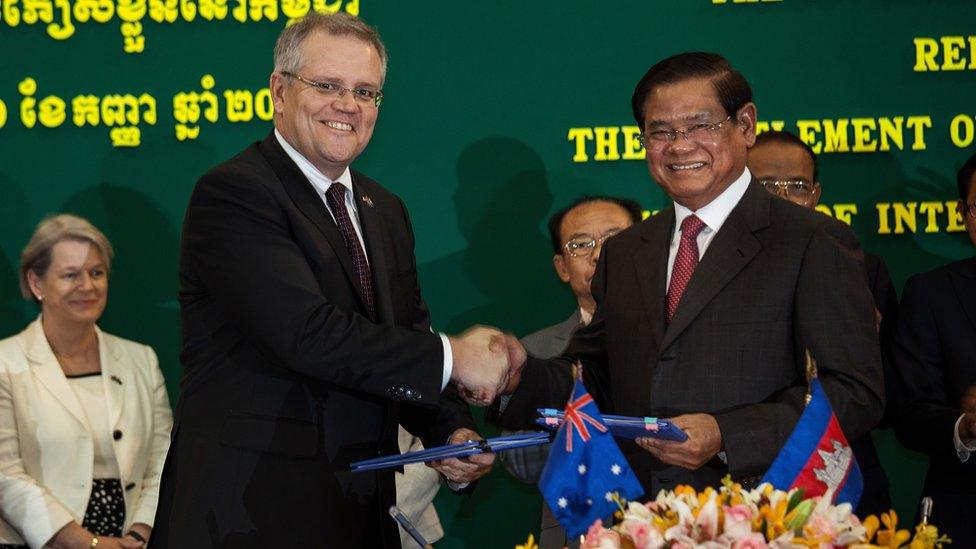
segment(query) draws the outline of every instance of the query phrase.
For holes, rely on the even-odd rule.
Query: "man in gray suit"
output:
[[[573,331],[591,321],[596,305],[590,290],[590,285],[603,244],[607,239],[640,221],[642,216],[640,206],[633,200],[613,197],[597,196],[583,196],[551,216],[548,225],[553,252],[553,265],[560,280],[570,286],[578,305],[569,318],[557,324],[544,328],[521,339],[522,346],[534,357],[547,358],[559,355],[565,350]],[[515,477],[525,483],[536,484],[548,456],[549,445],[522,448],[500,453],[499,457],[507,470]],[[543,502],[541,529],[539,540],[540,549],[558,549],[570,544],[564,531],[555,519],[547,505]]]
[[[621,448],[645,489],[645,498],[654,498],[658,491],[683,483],[699,488],[718,485],[725,474],[749,486],[764,473],[792,431],[803,408],[807,386],[803,356],[808,349],[819,364],[819,378],[849,440],[873,428],[881,414],[884,393],[873,309],[856,238],[846,225],[766,193],[745,167],[748,151],[756,139],[756,111],[748,81],[720,55],[687,52],[664,60],[649,69],[636,87],[631,104],[646,148],[649,172],[675,205],[605,242],[590,288],[597,306],[591,323],[575,332],[563,356],[554,360],[526,359],[516,339],[506,338],[511,359],[524,366],[506,390],[513,393],[498,422],[509,429],[531,426],[537,407],[564,407],[574,382],[570,366],[579,361],[585,384],[603,413],[669,418],[689,435],[685,442],[642,439],[621,442]]]

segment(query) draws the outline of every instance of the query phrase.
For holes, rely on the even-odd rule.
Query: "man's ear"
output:
[[[735,118],[740,131],[742,131],[747,147],[752,147],[756,140],[756,129],[757,111],[754,103],[750,102],[745,105],[735,114]]]
[[[273,72],[270,76],[269,81],[269,88],[271,93],[275,114],[279,114],[282,112],[284,104],[284,92],[285,88],[288,84],[286,77],[277,72]]]
[[[558,276],[562,282],[569,283],[570,277],[567,267],[565,263],[566,260],[562,254],[555,254],[553,257],[553,264]]]
[[[816,207],[819,203],[821,196],[822,188],[819,182],[814,182],[814,187],[812,195],[812,200],[811,207]]]

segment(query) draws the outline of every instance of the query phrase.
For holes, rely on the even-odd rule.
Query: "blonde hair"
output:
[[[98,249],[105,264],[106,272],[110,270],[111,260],[114,254],[111,244],[105,235],[86,219],[70,214],[58,214],[46,218],[40,222],[21,254],[19,278],[20,289],[24,298],[37,300],[30,288],[28,281],[28,272],[33,271],[38,277],[43,277],[51,264],[53,247],[60,242],[70,240],[90,243]]]

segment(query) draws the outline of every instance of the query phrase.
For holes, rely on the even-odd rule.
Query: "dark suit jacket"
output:
[[[819,364],[820,378],[845,431],[851,439],[865,434],[879,419],[884,398],[875,322],[863,266],[851,228],[828,217],[773,197],[753,181],[707,249],[691,279],[670,325],[664,323],[668,249],[675,221],[672,208],[615,236],[605,243],[591,288],[598,305],[593,322],[575,333],[563,360],[545,361],[529,358],[521,382],[500,421],[510,427],[526,426],[538,406],[562,407],[573,385],[565,362],[580,359],[586,384],[603,412],[627,415],[667,417],[704,411],[715,416],[721,430],[728,466],[716,458],[696,471],[664,465],[631,442],[621,448],[646,489],[645,497],[653,498],[658,490],[682,483],[697,486],[716,485],[727,472],[740,481],[763,474],[791,432],[804,405],[804,350],[808,348]]]
[[[350,462],[396,452],[398,421],[429,444],[443,444],[454,428],[473,425],[465,406],[441,394],[443,350],[439,337],[430,332],[428,313],[418,287],[412,230],[403,202],[374,181],[353,170],[353,188],[373,277],[377,319],[370,320],[349,253],[320,196],[272,135],[201,177],[193,193],[184,222],[180,274],[184,372],[170,451],[165,465],[153,538],[158,547],[283,547],[360,546],[376,543],[399,547],[396,525],[382,514],[395,501],[393,472],[349,473]]]
[[[930,463],[922,495],[931,495],[935,501],[933,523],[952,537],[954,545],[969,547],[976,544],[976,524],[973,520],[973,507],[976,503],[976,456],[971,456],[966,463],[960,463],[953,444],[953,428],[961,412],[960,401],[967,388],[976,383],[976,256],[910,278],[905,285],[893,339],[892,354],[894,368],[900,378],[903,402],[895,417],[896,436],[906,447],[929,455]],[[942,496],[968,496],[968,505],[957,499],[945,502]]]

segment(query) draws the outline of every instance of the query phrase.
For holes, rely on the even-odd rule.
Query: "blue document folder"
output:
[[[492,438],[482,441],[472,441],[377,458],[355,462],[350,466],[351,470],[357,472],[399,467],[406,464],[441,460],[451,458],[461,458],[483,453],[495,453],[516,448],[548,444],[550,440],[550,433],[541,431],[532,433],[511,435]]]
[[[646,437],[681,442],[687,440],[687,435],[682,429],[669,421],[651,417],[640,417],[603,415],[604,422],[616,438],[631,439]],[[562,410],[550,409],[538,409],[539,417],[536,422],[547,429],[556,430],[562,423],[564,416]]]

